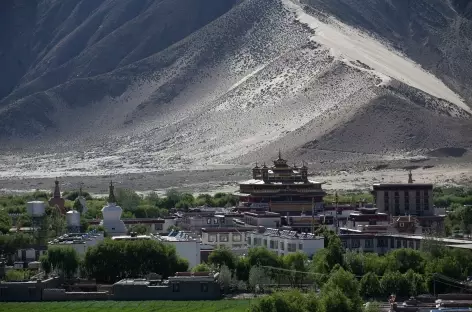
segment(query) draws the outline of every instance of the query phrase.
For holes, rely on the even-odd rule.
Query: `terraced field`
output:
[[[63,302],[45,302],[23,303],[2,303],[0,310],[12,312],[68,312],[72,311],[83,312],[129,312],[133,311],[148,312],[157,312],[161,311],[170,312],[190,311],[195,312],[240,312],[247,311],[251,304],[250,300],[222,300],[220,301],[144,301],[128,302],[106,301]]]

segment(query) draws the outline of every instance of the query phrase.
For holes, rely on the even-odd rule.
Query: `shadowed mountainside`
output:
[[[35,165],[35,170],[44,170],[59,163],[72,171],[121,170],[153,170],[161,168],[181,168],[269,159],[279,147],[296,159],[355,162],[421,155],[431,150],[449,147],[467,149],[471,147],[470,85],[470,5],[460,1],[408,1],[401,5],[385,0],[304,0],[305,5],[287,0],[115,0],[45,1],[8,0],[0,2],[0,68],[6,68],[0,74],[0,139],[9,144],[19,146],[31,140],[48,161]],[[2,158],[6,167],[12,166],[12,158]],[[34,159],[34,154],[24,153],[24,159]],[[60,154],[47,156],[47,151],[52,149]],[[414,60],[436,76],[427,73]],[[396,48],[414,61],[397,52]]]

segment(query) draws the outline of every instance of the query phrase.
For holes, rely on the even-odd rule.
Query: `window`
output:
[[[207,224],[211,224],[211,219],[209,217],[207,220]]]
[[[303,244],[299,243],[298,249],[301,250],[303,250]]]
[[[289,243],[288,245],[287,243],[288,251],[289,252],[295,252],[296,250],[296,244],[294,243]]]
[[[347,246],[347,241],[343,240],[342,243],[343,248],[345,248],[346,250]]]
[[[418,240],[414,243],[416,243],[415,246],[416,244],[416,249],[419,250],[420,248],[420,241]]]
[[[159,231],[163,229],[163,227],[162,223],[157,223],[159,224],[154,224],[154,229],[157,231]]]
[[[373,240],[374,239],[365,239],[365,248],[372,248],[374,247]]]
[[[360,246],[360,240],[358,239],[353,239],[351,242],[351,248],[359,248]]]
[[[280,248],[281,250],[285,250],[284,242],[280,242]]]
[[[235,242],[240,242],[241,240],[241,234],[237,234],[233,233],[232,236],[232,240]]]
[[[214,218],[213,221],[214,224],[218,224],[218,218]]]
[[[274,241],[270,240],[269,243],[269,247],[270,249],[274,249]]]
[[[220,234],[220,242],[228,242],[229,240],[229,234]]]
[[[276,239],[276,241],[274,241],[274,248],[277,249],[278,249],[279,245],[279,243]]]
[[[401,240],[398,240],[397,238],[397,248],[401,248]]]
[[[172,286],[172,291],[175,292],[180,292],[180,284],[178,283],[173,283]]]
[[[226,222],[225,223],[225,218],[221,218],[221,224],[225,224]]]
[[[404,227],[404,223],[402,221],[401,223],[400,221],[399,226],[403,228]]]
[[[201,283],[201,292],[208,292],[208,283]]]
[[[408,243],[409,248],[413,249],[414,247],[414,242],[413,241],[409,241],[409,245]]]
[[[394,238],[391,238],[390,241],[390,248],[393,249],[395,245],[394,244]]]
[[[263,246],[266,247],[267,247],[267,239],[263,239]]]
[[[403,240],[403,248],[407,248],[407,240]]]
[[[208,237],[208,241],[211,242],[217,242],[217,235],[215,234],[209,234]]]
[[[248,237],[248,245],[252,245],[251,244],[252,240],[251,242],[251,237]]]

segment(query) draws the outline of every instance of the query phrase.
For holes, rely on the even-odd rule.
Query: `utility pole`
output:
[[[314,197],[312,197],[312,228],[311,230],[312,234],[315,234],[315,229],[314,231],[315,225],[314,227],[315,215],[315,210]]]
[[[337,218],[338,212],[338,194],[336,190],[335,197],[335,214],[334,218],[335,224],[335,231],[337,235],[338,233],[338,216]]]

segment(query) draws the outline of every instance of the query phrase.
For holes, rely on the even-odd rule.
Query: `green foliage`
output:
[[[386,272],[382,277],[380,281],[381,287],[385,293],[390,294],[395,294],[400,297],[408,296],[409,292],[409,282],[404,275],[397,271],[398,272]]]
[[[362,303],[361,297],[359,291],[360,290],[359,283],[355,276],[351,273],[346,271],[341,267],[334,272],[334,269],[326,283],[323,285],[322,292],[325,293],[330,293],[339,290],[345,295],[349,298],[351,309],[359,309]]]
[[[212,271],[209,265],[205,263],[201,263],[192,268],[191,272],[210,272]]]
[[[279,258],[275,252],[271,251],[266,248],[262,247],[255,247],[257,248],[253,248],[249,249],[248,256],[248,261],[250,266],[259,266],[278,267],[282,267],[281,263],[281,259]]]
[[[0,211],[0,233],[6,234],[9,233],[10,230],[12,225],[12,221],[6,210],[2,209]]]
[[[27,247],[31,245],[33,241],[33,237],[31,235],[20,233],[17,233],[9,235],[0,235],[0,254],[8,258],[14,254],[18,250]]]
[[[149,229],[146,225],[142,224],[135,224],[137,225],[133,225],[128,229],[128,233],[135,233],[138,235],[144,235],[149,233]]]
[[[77,270],[79,266],[79,257],[76,251],[72,247],[60,246],[54,246],[49,248],[48,249],[47,256],[47,260],[50,264],[53,269],[59,272],[68,278],[73,277]]]
[[[251,267],[249,261],[250,260],[246,257],[242,257],[238,259],[236,266],[236,276],[238,280],[243,281],[248,281],[249,279],[249,275]]]
[[[29,271],[27,270],[22,270],[10,269],[12,270],[8,270],[5,275],[5,280],[8,281],[22,281],[29,280],[29,279],[31,275]]]
[[[369,272],[363,276],[360,281],[360,294],[361,294],[366,298],[376,298],[383,294],[382,293],[380,282],[376,274],[372,273],[373,272]]]
[[[218,268],[222,267],[223,266],[227,266],[232,272],[236,267],[236,261],[237,261],[234,255],[231,250],[225,247],[219,247],[211,252],[208,258],[208,262]]]
[[[337,312],[341,311],[346,312],[354,312],[359,310],[343,292],[338,288],[334,288],[327,292],[323,292],[321,299],[321,304],[323,308],[322,312]]]
[[[188,268],[188,262],[178,257],[173,246],[150,240],[124,241],[106,240],[87,250],[84,261],[84,265],[89,277],[94,278],[99,282],[108,283],[113,283],[126,277],[142,277],[150,273],[156,273],[161,275],[165,278],[179,271],[186,271]]]
[[[393,250],[386,255],[386,259],[388,268],[393,271],[399,271],[400,273],[404,273],[411,269],[416,272],[420,273],[424,273],[425,259],[425,255],[420,251],[415,250],[411,249],[402,248],[402,249]]]
[[[46,275],[46,276],[50,274],[52,270],[52,266],[50,260],[49,262],[49,257],[46,255],[42,255],[39,260],[41,264],[41,268],[42,268]]]
[[[308,271],[307,262],[308,258],[306,254],[300,251],[295,252],[297,253],[291,253],[283,256],[282,260],[284,268],[293,271],[289,273],[288,272],[288,276],[292,286],[302,286],[303,280],[306,275],[307,274],[303,273]]]

